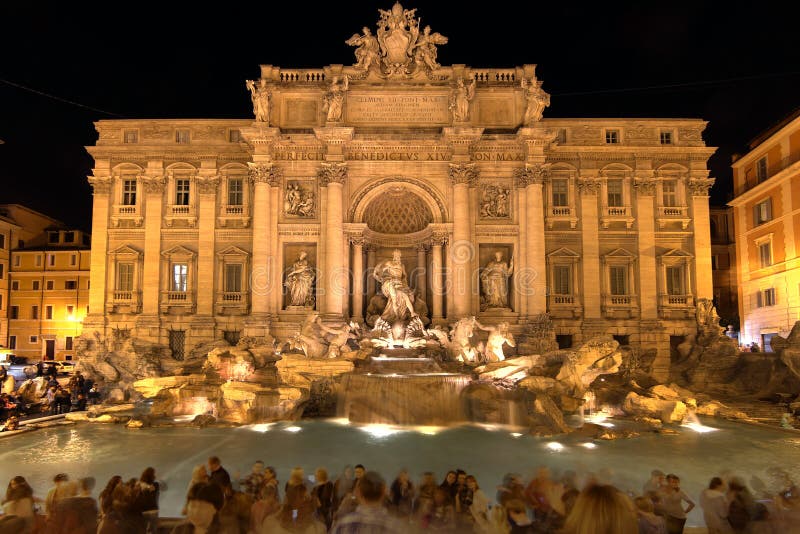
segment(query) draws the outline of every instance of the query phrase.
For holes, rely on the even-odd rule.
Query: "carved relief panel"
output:
[[[501,183],[487,183],[481,185],[479,191],[479,216],[481,220],[503,220],[508,221],[511,217],[511,189],[509,184]]]
[[[288,218],[314,218],[316,214],[318,200],[314,181],[308,180],[286,180],[283,200],[284,206],[284,216]]]

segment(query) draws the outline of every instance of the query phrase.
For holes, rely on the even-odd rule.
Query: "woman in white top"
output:
[[[708,530],[708,534],[733,534],[733,530],[727,518],[729,505],[724,490],[724,485],[721,478],[715,477],[711,479],[708,489],[703,490],[700,496],[700,505],[703,510],[704,519]]]

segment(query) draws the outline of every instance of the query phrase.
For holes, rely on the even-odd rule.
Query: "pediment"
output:
[[[546,255],[550,257],[573,258],[574,259],[580,258],[580,254],[566,247],[562,247]]]
[[[111,256],[120,256],[125,255],[130,256],[134,256],[138,257],[143,253],[130,245],[123,245],[107,253]]]
[[[618,248],[602,256],[606,259],[635,259],[636,256],[628,250],[622,248]]]
[[[162,256],[167,257],[187,257],[192,258],[197,254],[189,249],[181,245],[176,246],[162,252]]]
[[[663,258],[667,258],[686,259],[693,258],[693,255],[688,252],[678,249],[671,249],[659,257]]]
[[[217,255],[222,257],[223,256],[240,256],[249,257],[250,253],[236,246],[230,246],[219,252],[218,251]]]

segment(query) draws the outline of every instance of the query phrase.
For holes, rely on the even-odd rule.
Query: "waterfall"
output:
[[[465,421],[465,415],[461,392],[471,380],[465,375],[442,373],[430,373],[428,374],[350,374],[343,377],[337,410],[338,416],[360,423],[376,423],[402,425],[422,425],[443,426]]]

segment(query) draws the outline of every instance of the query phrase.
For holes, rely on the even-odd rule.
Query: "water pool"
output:
[[[540,464],[557,471],[571,469],[581,474],[593,471],[623,489],[638,493],[654,467],[681,476],[683,487],[695,502],[710,478],[728,470],[749,480],[754,475],[766,481],[765,469],[779,465],[800,481],[800,435],[718,420],[705,422],[718,430],[702,434],[681,426],[676,435],[644,434],[638,438],[593,442],[574,436],[551,439],[515,434],[508,429],[488,429],[474,426],[395,432],[385,427],[356,427],[333,421],[318,420],[247,427],[198,429],[182,427],[127,429],[120,425],[85,424],[44,429],[0,441],[0,483],[4,486],[11,477],[20,474],[28,479],[37,495],[44,498],[54,475],[62,471],[74,478],[91,475],[97,479],[96,495],[111,476],[137,477],[146,466],[153,466],[168,488],[161,495],[161,516],[179,516],[193,465],[203,463],[209,455],[218,455],[231,475],[248,473],[253,461],[260,459],[276,467],[281,484],[293,466],[302,466],[308,475],[322,465],[334,478],[344,465],[361,463],[380,472],[390,481],[401,467],[407,467],[415,480],[428,469],[440,480],[448,469],[461,468],[474,475],[491,499],[505,472],[518,472],[527,478]],[[690,514],[688,525],[702,526],[703,522],[699,508]]]

